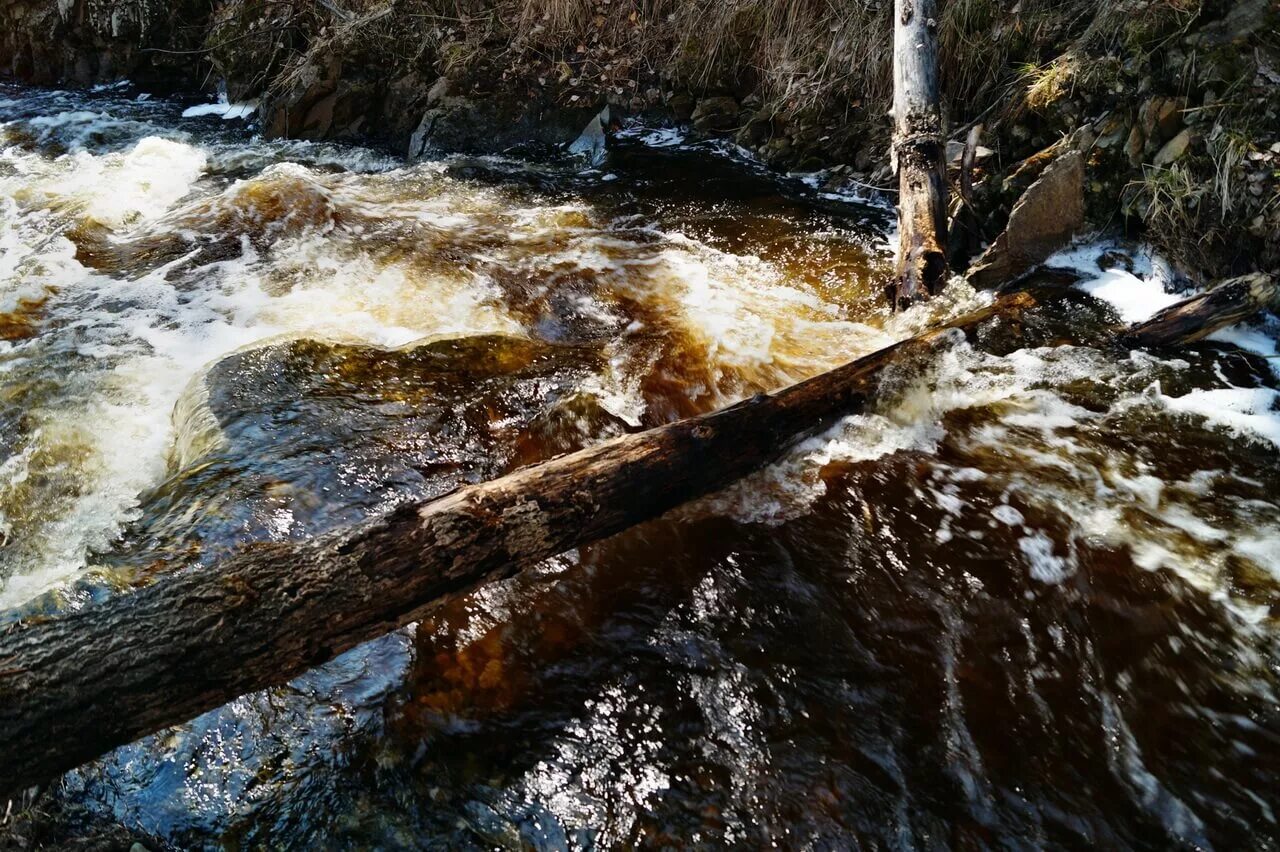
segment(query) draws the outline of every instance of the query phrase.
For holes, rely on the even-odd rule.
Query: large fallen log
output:
[[[937,0],[896,0],[894,26],[894,86],[892,159],[899,174],[899,216],[900,238],[894,284],[890,289],[892,304],[899,309],[927,299],[944,287],[947,275],[947,201],[946,154],[939,97],[937,50]]]
[[[246,693],[285,682],[338,654],[424,616],[437,602],[561,552],[604,538],[728,484],[778,458],[790,445],[866,405],[886,368],[906,357],[927,357],[943,335],[972,334],[993,318],[1015,322],[1038,303],[1034,295],[1019,292],[937,330],[923,334],[771,395],[761,395],[722,411],[621,438],[535,466],[305,542],[254,544],[212,570],[185,571],[162,577],[151,586],[60,617],[13,626],[0,641],[0,800],[142,736],[195,717]],[[1232,287],[1227,320],[1200,312],[1196,323],[1152,325],[1135,329],[1146,345],[1177,343],[1239,319],[1243,307],[1277,305],[1276,281],[1268,278],[1249,287]]]

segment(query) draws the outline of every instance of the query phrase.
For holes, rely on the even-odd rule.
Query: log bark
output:
[[[942,334],[972,331],[991,317],[1015,317],[1037,303],[1026,293],[1008,297],[947,327],[913,338],[772,395],[760,395],[728,409],[618,439],[423,503],[411,504],[366,523],[305,542],[251,544],[215,569],[162,576],[154,585],[55,619],[15,626],[0,642],[0,800],[147,734],[190,719],[249,692],[285,682],[344,651],[421,618],[439,601],[567,550],[599,540],[722,487],[778,458],[792,443],[863,407],[886,367],[911,353],[927,353]]]
[[[1121,338],[1122,342],[1135,346],[1149,347],[1200,340],[1221,329],[1244,320],[1260,310],[1280,311],[1280,284],[1275,276],[1263,273],[1257,273],[1227,280],[1208,291],[1185,300],[1162,310],[1146,321],[1132,327]]]
[[[894,63],[894,129],[892,157],[899,175],[899,219],[900,237],[895,278],[891,291],[892,304],[899,309],[927,299],[944,287],[947,273],[947,205],[946,152],[939,98],[937,52],[937,0],[895,0]]]
[[[1015,323],[1038,302],[1034,294],[1018,292],[935,331],[907,340],[774,394],[758,396],[727,409],[612,441],[544,463],[305,542],[255,543],[214,569],[182,572],[161,578],[153,585],[71,614],[12,626],[0,639],[0,800],[49,779],[118,746],[196,716],[252,691],[282,683],[349,649],[423,617],[439,602],[566,550],[597,541],[727,485],[778,458],[796,441],[865,406],[886,368],[904,358],[928,356],[943,335],[972,334],[994,317]],[[1200,338],[1260,308],[1280,306],[1280,281],[1262,276],[1232,282],[1175,306],[1120,337],[1131,344],[1167,345]]]

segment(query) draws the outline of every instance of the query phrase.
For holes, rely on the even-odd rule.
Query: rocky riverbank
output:
[[[618,0],[565,0],[544,4],[507,0],[336,0],[320,3],[221,0],[214,4],[125,3],[108,0],[0,0],[0,66],[24,81],[85,84],[122,78],[174,88],[224,88],[233,99],[261,99],[263,128],[272,136],[374,140],[412,157],[426,150],[496,151],[523,142],[568,143],[605,104],[615,117],[684,124],[697,134],[730,139],[777,169],[830,171],[833,184],[892,189],[887,147],[890,49],[888,3],[847,4],[848,8],[764,0],[731,3]],[[1197,278],[1215,277],[1280,264],[1280,54],[1276,5],[1265,0],[1144,0],[1019,4],[1007,11],[988,0],[958,0],[943,6],[943,83],[954,140],[953,176],[958,188],[973,182],[952,241],[961,264],[1003,231],[1021,194],[1063,152],[1080,153],[1083,219],[1068,219],[1072,231],[1092,225],[1140,233]],[[983,126],[974,169],[960,180],[961,141],[974,124]]]

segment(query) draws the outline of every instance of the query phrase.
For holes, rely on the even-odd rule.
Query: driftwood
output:
[[[886,368],[906,357],[927,357],[943,335],[971,334],[994,318],[1015,322],[1038,302],[1031,293],[1004,296],[983,310],[771,395],[762,395],[721,411],[624,437],[512,473],[306,542],[255,543],[215,568],[163,576],[154,585],[60,617],[13,626],[0,642],[0,801],[125,743],[203,713],[248,692],[285,682],[338,654],[426,615],[436,603],[561,552],[602,539],[716,490],[778,458],[791,444],[867,404]],[[1197,339],[1252,310],[1278,304],[1276,280],[1264,277],[1244,287],[1233,281],[1130,331],[1127,339],[1157,346]]]
[[[1143,347],[1165,345],[1171,342],[1188,342],[1203,339],[1218,330],[1246,319],[1261,309],[1280,312],[1280,289],[1274,276],[1262,272],[1226,280],[1208,291],[1173,305],[1157,313],[1152,318],[1129,329],[1121,339],[1131,345]]]
[[[894,131],[891,155],[899,175],[899,216],[900,238],[895,277],[890,293],[893,305],[899,309],[929,298],[944,286],[947,274],[947,203],[946,152],[939,98],[937,51],[937,0],[896,0],[894,27]]]

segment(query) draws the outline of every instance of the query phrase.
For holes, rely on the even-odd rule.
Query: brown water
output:
[[[905,365],[886,379],[877,407],[800,446],[772,469],[664,518],[445,604],[427,621],[359,648],[281,688],[250,696],[65,776],[57,790],[87,832],[118,822],[159,848],[751,848],[1276,848],[1280,841],[1280,646],[1280,422],[1273,322],[1177,352],[1121,352],[1089,345],[1117,309],[1076,290],[1017,329],[992,328],[981,350],[957,342],[930,365]],[[299,538],[546,457],[787,384],[914,333],[986,299],[957,284],[934,306],[890,318],[878,299],[889,253],[884,208],[762,173],[726,151],[639,133],[618,142],[600,171],[556,158],[443,159],[411,165],[366,149],[258,141],[238,124],[180,118],[181,106],[119,90],[70,94],[0,88],[0,601],[1,621],[81,605],[175,569],[213,570],[219,557],[248,540]],[[1160,266],[1139,255],[1135,274],[1093,267],[1087,290],[1136,315],[1162,300]]]

